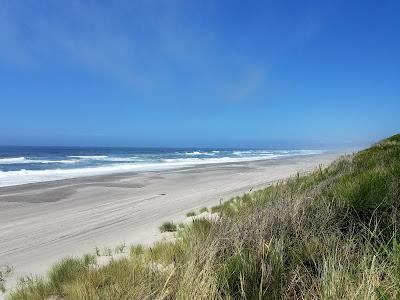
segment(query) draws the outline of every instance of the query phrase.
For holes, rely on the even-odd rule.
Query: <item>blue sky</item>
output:
[[[261,147],[274,145],[311,147],[365,144],[400,131],[400,1],[237,1],[233,0],[205,1],[169,0],[161,1],[82,1],[0,0],[0,145],[162,146]]]

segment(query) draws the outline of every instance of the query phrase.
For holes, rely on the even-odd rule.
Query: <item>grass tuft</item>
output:
[[[173,232],[177,230],[177,225],[175,223],[171,222],[164,222],[159,228],[160,232]]]
[[[207,207],[203,207],[198,211],[201,213],[208,212],[208,208]]]
[[[196,216],[196,213],[193,211],[189,211],[191,212],[186,213],[186,217],[191,217]]]

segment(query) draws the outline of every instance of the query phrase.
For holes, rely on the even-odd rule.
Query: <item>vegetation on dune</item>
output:
[[[186,217],[191,217],[196,216],[196,213],[193,211],[188,211],[190,212],[186,213]]]
[[[192,223],[178,230],[176,239],[172,241],[161,241],[149,248],[137,246],[131,248],[130,256],[101,267],[92,266],[89,259],[68,259],[53,267],[47,280],[35,279],[23,282],[11,295],[10,299],[45,299],[50,296],[59,296],[66,299],[289,299],[400,299],[400,237],[398,231],[400,219],[400,135],[396,135],[356,154],[342,157],[326,168],[320,168],[308,176],[296,176],[259,191],[235,198],[211,209],[221,217],[212,219],[194,219]]]
[[[175,223],[171,222],[164,222],[159,228],[160,232],[173,232],[177,230],[177,225]]]
[[[198,211],[201,213],[208,212],[208,208],[207,207],[203,207]]]

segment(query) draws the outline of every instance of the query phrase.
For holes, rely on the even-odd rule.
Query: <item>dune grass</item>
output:
[[[188,211],[190,212],[186,213],[186,217],[191,217],[196,216],[196,212],[192,211]]]
[[[343,156],[326,168],[319,168],[307,176],[296,176],[259,191],[234,198],[211,209],[221,217],[212,220],[198,219],[178,230],[176,240],[158,242],[151,247],[135,246],[130,249],[130,256],[101,267],[97,266],[89,259],[66,259],[52,268],[47,279],[32,279],[21,282],[19,286],[11,295],[11,299],[45,299],[52,295],[68,299],[396,299],[400,298],[400,237],[398,231],[400,216],[400,135],[396,135],[354,155]]]
[[[168,221],[169,222],[164,222],[159,228],[160,232],[172,232],[177,231],[177,225],[175,223]]]
[[[207,207],[203,207],[198,211],[201,213],[208,212],[208,208]]]

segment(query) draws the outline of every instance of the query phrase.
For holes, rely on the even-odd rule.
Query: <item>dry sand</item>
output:
[[[11,187],[0,188],[0,266],[6,264],[14,266],[15,272],[7,285],[13,285],[17,277],[33,274],[44,274],[50,265],[65,256],[93,253],[95,248],[114,247],[123,241],[127,244],[138,243],[150,243],[160,238],[158,227],[163,221],[172,220],[179,222],[183,220],[187,211],[217,204],[220,200],[243,194],[251,189],[259,189],[277,180],[315,168],[320,164],[327,164],[337,157],[337,153],[326,154],[286,159],[215,165],[206,165],[167,171],[123,174],[73,179]]]

